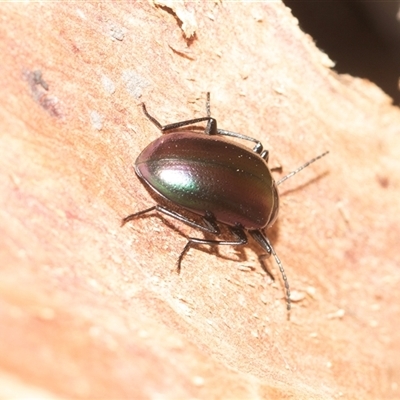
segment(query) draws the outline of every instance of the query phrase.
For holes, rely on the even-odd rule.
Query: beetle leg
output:
[[[152,211],[156,209],[156,206],[154,206],[149,208],[138,212],[130,215],[122,219],[121,223],[121,227],[125,225],[128,222],[134,219],[139,216],[147,213]]]
[[[287,310],[289,311],[291,307],[290,293],[290,289],[288,280],[282,264],[274,249],[266,236],[259,230],[253,230],[249,231],[250,235],[260,244],[263,249],[267,251],[269,257],[272,254],[279,268],[284,284],[286,290],[287,304]]]
[[[264,260],[269,258],[271,257],[271,253],[269,248],[267,248],[263,245],[262,244],[263,249],[267,251],[266,255],[265,253],[258,256],[260,263],[264,271],[265,271],[272,281],[275,281],[275,278],[270,270],[264,261]],[[253,231],[248,231],[257,242],[258,243],[260,243],[257,237],[254,236]]]
[[[185,216],[176,212],[159,205],[156,206],[157,211],[161,212],[169,216],[187,224],[192,227],[200,229],[208,233],[218,235],[220,232],[220,230],[212,215],[207,215],[202,218],[204,225],[199,224],[191,220]]]
[[[256,143],[254,149],[253,147],[253,151],[259,154],[261,154],[263,149],[261,142],[254,138],[235,132],[225,130],[221,129],[217,129],[217,133],[224,136],[232,137],[244,140],[250,141],[254,143]]]
[[[217,123],[215,119],[210,116],[203,117],[182,121],[165,125],[163,125],[155,118],[149,114],[144,103],[142,103],[142,108],[145,115],[157,128],[163,132],[179,128],[186,126],[195,124],[199,122],[208,121],[207,127],[205,133],[210,134],[217,134]]]
[[[207,116],[178,122],[165,125],[163,125],[157,120],[149,114],[144,103],[142,103],[142,107],[143,111],[146,116],[157,128],[163,132],[179,128],[186,126],[195,124],[199,122],[208,121],[204,133],[210,135],[214,135],[218,134],[217,123],[216,119],[211,117],[210,104],[210,94],[211,93],[207,92],[207,96],[206,107]]]
[[[222,241],[214,240],[202,239],[189,237],[187,242],[180,255],[178,259],[177,266],[177,272],[180,273],[182,259],[189,249],[191,247],[196,244],[217,245],[233,245],[231,246],[243,245],[247,243],[247,237],[244,231],[241,227],[230,227],[230,231],[238,240],[227,241],[223,240]]]
[[[185,216],[174,211],[168,209],[160,205],[157,205],[130,215],[126,217],[122,220],[121,226],[123,226],[128,222],[140,216],[155,210],[178,220],[185,223],[190,226],[196,228],[200,229],[208,233],[217,235],[221,232],[214,218],[211,214],[207,214],[203,218],[204,225],[199,224],[191,220]]]
[[[269,160],[269,151],[267,150],[263,150],[260,155],[262,159],[263,158],[266,162],[267,164]],[[253,150],[254,152],[254,149]]]

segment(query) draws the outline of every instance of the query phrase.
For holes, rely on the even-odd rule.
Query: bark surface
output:
[[[400,368],[399,291],[400,271],[400,111],[382,91],[369,81],[334,73],[332,63],[300,29],[289,9],[279,2],[246,4],[207,2],[201,4],[130,2],[48,2],[1,5],[0,44],[1,63],[0,144],[0,397],[73,398],[327,398],[399,398]],[[134,174],[133,163],[142,149],[161,134],[143,115],[140,105],[144,100],[149,111],[163,123],[204,116],[206,91],[211,91],[211,110],[220,127],[258,138],[270,152],[270,166],[283,166],[276,179],[328,149],[330,154],[282,185],[279,219],[268,235],[284,265],[292,290],[293,306],[291,320],[287,322],[283,286],[275,263],[267,261],[277,281],[272,285],[258,263],[258,246],[191,249],[184,259],[180,276],[175,273],[176,261],[189,235],[201,237],[200,233],[164,216],[150,215],[120,228],[121,218],[155,204]]]

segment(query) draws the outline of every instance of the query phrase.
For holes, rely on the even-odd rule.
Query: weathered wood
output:
[[[400,262],[398,246],[400,234],[400,111],[382,91],[368,81],[338,75],[330,69],[332,63],[301,30],[285,5],[276,2],[244,4],[205,2],[201,4],[172,2],[158,8],[146,2],[46,2],[30,4],[2,3],[0,31],[1,76],[0,131],[0,267],[0,396],[107,398],[291,398],[374,398],[398,397],[400,337],[398,333]],[[270,165],[282,165],[284,174],[327,149],[330,155],[282,185],[279,222],[268,234],[285,266],[293,292],[294,305],[290,323],[286,319],[284,292],[279,281],[272,286],[259,266],[255,245],[238,252],[235,248],[189,250],[180,277],[174,272],[176,260],[185,243],[184,234],[198,234],[183,225],[156,216],[144,218],[120,229],[120,218],[154,203],[135,176],[132,165],[141,149],[160,134],[143,115],[138,105],[144,100],[150,112],[165,123],[204,115],[205,92],[211,91],[212,112],[221,127],[259,138],[270,151]],[[279,274],[272,261],[270,265],[278,279]]]

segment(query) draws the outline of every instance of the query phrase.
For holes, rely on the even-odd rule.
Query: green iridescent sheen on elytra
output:
[[[246,147],[218,136],[208,136],[195,133],[186,132],[184,133],[173,133],[161,137],[149,145],[139,156],[136,162],[136,173],[158,193],[175,204],[201,215],[205,215],[206,211],[212,213],[218,221],[229,225],[240,224],[248,229],[261,229],[271,222],[271,216],[277,208],[278,198],[274,181],[268,168],[266,161]]]

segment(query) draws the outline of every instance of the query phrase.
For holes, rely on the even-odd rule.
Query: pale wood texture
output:
[[[400,111],[380,89],[367,81],[337,74],[330,69],[331,62],[299,28],[289,9],[279,2],[241,4],[206,2],[202,4],[171,2],[170,7],[158,8],[147,2],[1,3],[0,46],[1,97],[0,110],[0,237],[0,397],[85,398],[340,398],[399,398],[400,368],[399,292],[400,270]],[[205,92],[211,91],[212,111],[220,127],[258,137],[271,152],[270,165],[282,165],[284,174],[327,149],[331,154],[283,185],[279,221],[268,234],[285,266],[296,303],[287,322],[281,281],[270,285],[257,260],[257,248],[254,244],[242,249],[192,249],[186,257],[180,277],[174,272],[176,260],[185,242],[184,234],[199,234],[175,221],[153,215],[120,228],[120,218],[154,204],[136,177],[132,167],[138,152],[160,134],[142,114],[139,104],[145,100],[149,110],[164,123],[204,115]],[[270,267],[279,278],[276,266],[271,261]]]

